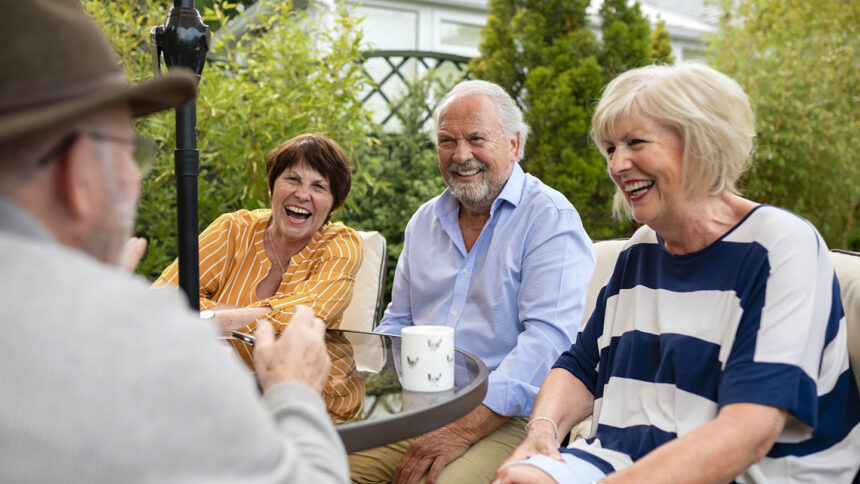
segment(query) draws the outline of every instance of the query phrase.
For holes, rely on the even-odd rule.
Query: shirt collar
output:
[[[0,231],[12,233],[18,235],[36,239],[47,240],[55,240],[53,234],[39,221],[22,207],[18,205],[10,199],[0,196],[0,227]]]
[[[519,203],[522,197],[525,176],[524,172],[520,166],[519,162],[515,162],[510,176],[501,192],[491,206],[491,215],[504,200],[516,207]]]

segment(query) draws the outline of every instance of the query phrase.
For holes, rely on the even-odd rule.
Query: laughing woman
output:
[[[266,318],[280,335],[298,305],[308,306],[333,329],[339,327],[343,311],[352,298],[355,276],[363,256],[362,241],[356,232],[340,223],[329,223],[331,213],[343,204],[351,185],[350,167],[345,153],[335,142],[321,135],[307,134],[286,141],[270,153],[267,160],[267,174],[272,204],[272,209],[245,210],[221,215],[199,237],[200,309],[213,311],[215,324],[226,336],[235,330],[254,333],[258,319]],[[333,368],[323,394],[334,422],[351,419],[360,408],[364,392],[363,383],[356,373],[350,347],[346,340],[330,335],[327,341]],[[173,261],[153,286],[178,285],[177,261]],[[252,348],[234,340],[233,345],[246,363],[253,369]]]
[[[682,64],[674,66],[650,66],[626,71],[607,86],[593,116],[592,136],[606,160],[620,208],[643,226],[625,243],[609,280],[599,292],[594,311],[569,350],[561,355],[540,388],[524,441],[498,471],[496,482],[588,483],[645,482],[687,483],[852,482],[860,463],[860,401],[849,365],[839,287],[825,242],[809,222],[785,210],[741,197],[735,183],[747,165],[753,145],[754,118],[746,95],[735,81],[703,64]],[[592,414],[591,436],[559,449],[557,439]]]

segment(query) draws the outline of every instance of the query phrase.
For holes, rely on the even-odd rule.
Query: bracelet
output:
[[[556,447],[560,447],[560,443],[558,437],[558,427],[556,423],[549,417],[540,416],[538,417],[534,417],[530,420],[528,422],[526,426],[526,432],[528,429],[534,422],[543,420],[549,422],[553,426],[554,432],[554,438],[556,445]]]

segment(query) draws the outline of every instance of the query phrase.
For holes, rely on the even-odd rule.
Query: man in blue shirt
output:
[[[595,264],[594,249],[572,204],[561,194],[524,172],[518,163],[523,154],[528,129],[514,100],[497,85],[483,81],[466,81],[457,85],[442,101],[434,114],[439,168],[449,188],[420,207],[406,227],[404,247],[397,265],[391,302],[377,331],[393,334],[410,325],[445,325],[455,328],[455,345],[480,357],[489,369],[488,391],[483,403],[465,417],[424,436],[352,455],[349,461],[354,482],[417,482],[426,475],[426,482],[489,482],[498,466],[522,440],[537,392],[555,359],[573,343],[581,319],[587,289]]]

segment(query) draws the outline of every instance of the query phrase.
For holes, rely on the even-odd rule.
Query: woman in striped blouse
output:
[[[811,223],[786,210],[742,198],[735,184],[749,164],[755,133],[754,117],[748,97],[737,82],[702,63],[683,63],[675,65],[654,65],[628,70],[606,86],[593,116],[592,137],[605,158],[619,209],[642,225],[623,246],[611,276],[598,293],[592,315],[579,332],[575,343],[560,356],[539,390],[524,441],[501,466],[494,483],[609,483],[625,482],[718,483],[855,483],[860,461],[860,398],[849,364],[845,335],[847,329],[837,281],[827,246]],[[593,419],[587,435],[560,449],[558,439],[590,415]]]
[[[214,322],[228,336],[234,329],[253,334],[258,319],[266,318],[280,335],[299,304],[309,306],[330,328],[338,328],[344,310],[352,298],[355,276],[363,256],[362,241],[356,232],[342,224],[328,222],[332,212],[343,204],[351,185],[350,166],[345,153],[335,142],[321,135],[305,134],[286,141],[267,156],[267,172],[272,209],[242,210],[222,215],[199,235],[200,308],[214,310]],[[359,411],[364,394],[363,382],[356,372],[351,347],[343,337],[329,335],[326,340],[333,367],[323,394],[334,422],[349,420]],[[178,266],[175,260],[154,283],[154,287],[178,284]],[[233,340],[233,346],[253,370],[252,349],[244,343]]]

